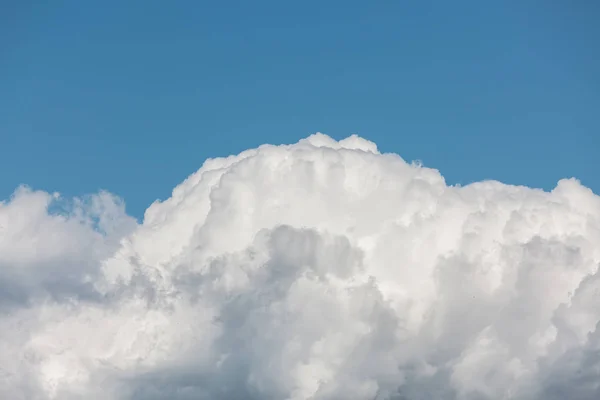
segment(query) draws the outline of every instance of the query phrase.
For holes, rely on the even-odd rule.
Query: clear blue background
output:
[[[173,187],[201,165],[205,158],[231,154],[264,143],[291,143],[318,130],[339,139],[355,132],[377,143],[381,151],[398,153],[407,160],[419,159],[442,172],[449,183],[466,183],[487,178],[549,189],[562,177],[578,177],[598,194],[600,190],[600,2],[592,0],[560,1],[153,1],[6,1],[0,3],[0,198],[6,198],[20,183],[70,196],[106,189],[125,198],[129,211],[139,218],[154,199],[168,197]]]

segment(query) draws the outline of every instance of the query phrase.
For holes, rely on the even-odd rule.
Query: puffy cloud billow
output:
[[[129,400],[156,399],[408,400],[431,399],[600,399],[600,197],[574,180],[561,180],[551,192],[487,181],[460,187],[447,185],[439,171],[408,163],[395,154],[380,154],[374,144],[354,135],[339,142],[319,133],[292,145],[259,147],[228,158],[211,159],[174,189],[170,199],[150,205],[141,225],[126,214],[121,200],[105,192],[80,199],[65,199],[53,194],[21,188],[0,205],[0,398],[13,400],[88,399]]]

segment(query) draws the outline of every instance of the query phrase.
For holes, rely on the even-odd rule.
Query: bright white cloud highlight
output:
[[[463,187],[450,187],[438,171],[407,163],[395,154],[379,154],[375,145],[355,135],[339,142],[319,133],[290,146],[262,146],[225,159],[212,159],[178,186],[168,200],[151,205],[141,226],[125,214],[122,202],[107,192],[68,202],[56,195],[21,188],[0,206],[0,399],[85,399],[131,400],[150,399],[349,399],[599,399],[600,390],[600,198],[574,180],[561,180],[552,192],[483,181]]]

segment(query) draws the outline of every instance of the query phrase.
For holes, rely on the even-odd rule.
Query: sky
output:
[[[173,187],[200,167],[206,158],[235,154],[263,143],[288,144],[319,131],[339,140],[355,133],[376,143],[380,151],[397,153],[406,160],[418,160],[441,171],[449,185],[490,179],[551,190],[561,178],[576,177],[598,194],[600,190],[598,151],[600,147],[600,25],[600,8],[595,1],[409,2],[306,1],[302,2],[114,1],[90,2],[56,0],[51,2],[27,1],[2,2],[0,18],[0,198],[8,198],[19,185],[78,197],[104,189],[126,200],[127,212],[139,220],[153,200],[169,198]]]
[[[600,8],[595,1],[302,2],[110,1],[0,2],[0,398],[19,400],[231,400],[390,400],[445,399],[594,400],[600,398],[600,183],[600,73]]]

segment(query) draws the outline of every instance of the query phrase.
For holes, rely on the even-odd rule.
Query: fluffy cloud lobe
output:
[[[0,205],[0,399],[98,399],[121,400],[162,399],[416,400],[421,399],[599,399],[600,387],[600,198],[575,180],[561,180],[551,192],[487,181],[460,187],[448,186],[438,171],[408,163],[395,154],[380,154],[374,144],[355,135],[339,142],[319,133],[292,145],[259,147],[228,158],[211,159],[174,189],[170,199],[150,205],[141,224],[125,214],[122,201],[105,192],[69,202],[57,195],[21,188]]]

